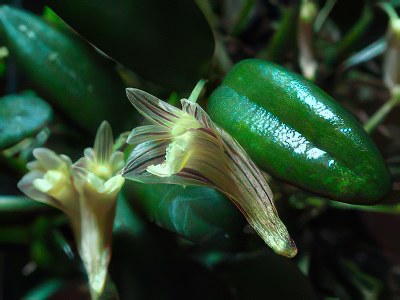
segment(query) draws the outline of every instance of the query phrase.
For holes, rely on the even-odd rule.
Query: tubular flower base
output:
[[[125,178],[145,183],[165,183],[185,185],[201,185],[215,188],[223,193],[239,208],[250,224],[260,236],[275,252],[288,257],[296,256],[297,250],[284,225],[279,218],[273,202],[273,195],[266,181],[261,172],[251,160],[240,145],[227,133],[215,124],[211,120],[204,110],[198,105],[185,99],[181,99],[182,111],[143,91],[135,89],[127,89],[128,98],[137,110],[150,121],[151,125],[134,128],[126,142],[135,146],[122,173]]]
[[[72,165],[71,161],[66,155],[58,155],[48,149],[43,148],[35,149],[33,153],[36,160],[27,165],[30,172],[21,179],[18,186],[25,194],[33,199],[53,206],[61,210],[68,216],[75,238],[78,250],[88,275],[92,299],[97,299],[102,293],[107,275],[107,270],[111,255],[112,228],[114,221],[117,195],[124,182],[124,178],[118,174],[124,164],[123,153],[117,151],[113,153],[113,141],[111,129],[107,122],[103,122],[98,130],[95,141],[94,149],[88,147],[85,151],[85,156]]]

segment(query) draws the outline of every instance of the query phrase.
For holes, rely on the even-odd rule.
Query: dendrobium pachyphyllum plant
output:
[[[63,211],[67,216],[73,231],[78,251],[88,275],[89,283],[92,299],[97,299],[103,291],[107,275],[107,270],[111,255],[112,230],[115,216],[117,196],[124,182],[124,178],[119,174],[124,165],[123,153],[113,150],[114,143],[110,125],[104,121],[99,128],[95,139],[94,148],[85,149],[84,156],[73,164],[67,155],[59,155],[47,148],[38,148],[33,151],[35,161],[28,163],[27,167],[29,171],[19,182],[18,186],[25,194],[33,199],[50,205]]]
[[[286,228],[280,219],[273,202],[273,194],[261,172],[249,157],[239,143],[220,127],[213,123],[207,114],[195,101],[181,100],[182,110],[162,101],[151,95],[138,89],[128,88],[127,95],[134,107],[152,123],[133,129],[127,140],[134,148],[122,173],[125,178],[144,183],[164,183],[186,185],[198,185],[211,187],[217,189],[226,195],[241,211],[249,223],[266,243],[277,253],[291,258],[296,255],[297,249]]]

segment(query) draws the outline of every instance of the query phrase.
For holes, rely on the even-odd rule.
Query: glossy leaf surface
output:
[[[221,86],[217,88],[211,96],[209,104],[209,113],[212,119],[240,142],[252,158],[263,168],[272,174],[298,186],[320,193],[341,201],[360,204],[377,202],[390,190],[390,177],[381,155],[373,142],[357,120],[343,107],[318,87],[300,76],[272,63],[255,59],[249,59],[238,63],[225,78]]]
[[[33,14],[3,5],[0,9],[0,32],[6,46],[18,65],[35,85],[46,95],[48,100],[53,103],[77,124],[89,131],[95,132],[102,120],[109,120],[117,130],[130,128],[124,126],[132,114],[124,95],[124,86],[118,75],[109,62],[93,49],[87,45],[74,34],[63,29],[55,28]]]
[[[244,224],[244,220],[234,205],[220,193],[210,188],[190,186],[184,187],[176,185],[160,184],[145,184],[130,182],[126,182],[130,194],[134,194],[140,205],[150,219],[160,226],[191,240],[199,242],[207,240],[217,235],[223,235],[226,233],[233,233],[240,230]]]

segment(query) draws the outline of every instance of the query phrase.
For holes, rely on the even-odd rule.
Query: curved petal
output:
[[[57,169],[63,162],[57,154],[53,151],[49,149],[45,148],[37,148],[33,150],[33,155],[42,166],[43,168],[47,170],[52,169]]]
[[[112,153],[113,151],[113,144],[114,146],[112,130],[108,122],[107,121],[103,121],[97,131],[93,149],[94,157],[96,162],[100,164],[103,164],[109,161]]]
[[[298,252],[285,226],[279,218],[278,214],[273,202],[273,195],[269,186],[261,172],[254,164],[236,141],[226,133],[221,131],[225,149],[221,149],[221,145],[216,139],[212,140],[209,135],[201,131],[196,131],[196,137],[193,141],[192,148],[196,149],[188,160],[185,167],[200,171],[201,175],[209,180],[219,190],[229,197],[233,202],[242,212],[250,224],[267,244],[276,252],[285,256],[292,257]]]
[[[111,156],[109,163],[111,167],[113,175],[114,174],[119,171],[124,167],[125,163],[124,158],[124,153],[119,151],[115,151]]]
[[[37,201],[50,205],[59,209],[62,210],[62,206],[61,205],[57,200],[38,190],[33,186],[33,182],[34,180],[43,178],[44,174],[40,171],[32,171],[28,173],[18,182],[17,186],[20,190],[29,197]]]
[[[131,133],[130,133],[126,142],[130,144],[135,146],[144,142],[151,141],[156,141],[171,138],[170,130],[169,130],[162,126],[158,125],[148,125],[144,126],[140,126],[133,129]]]
[[[122,171],[122,175],[127,178],[134,180],[135,177],[141,175],[144,171],[145,173],[148,166],[162,163],[165,159],[166,149],[168,147],[169,141],[151,141],[140,144],[136,147],[132,152],[130,156],[126,165]]]
[[[196,103],[190,102],[190,101],[186,99],[182,99],[181,102],[183,111],[193,116],[206,128],[208,128],[212,130],[214,129],[214,124],[213,122],[206,112]]]
[[[171,105],[141,90],[132,88],[127,88],[126,90],[127,96],[133,105],[141,114],[152,122],[166,127],[171,128],[177,120],[182,112],[178,109]]]
[[[95,159],[95,157],[94,153],[93,148],[89,147],[87,148],[85,148],[84,151],[84,157],[92,161],[96,160]]]

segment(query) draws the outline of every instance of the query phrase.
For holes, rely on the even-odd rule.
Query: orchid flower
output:
[[[118,151],[113,151],[113,139],[111,129],[107,122],[103,122],[99,128],[95,140],[94,148],[87,148],[84,152],[84,157],[79,159],[74,165],[66,155],[58,155],[49,149],[43,148],[36,149],[32,152],[36,160],[27,165],[30,172],[21,179],[18,186],[25,194],[33,199],[53,206],[63,211],[69,219],[75,238],[78,250],[88,275],[92,299],[97,299],[103,291],[107,274],[107,270],[111,255],[112,230],[115,215],[117,195],[125,180],[119,173],[124,164],[123,153]]]
[[[295,244],[290,237],[286,228],[279,218],[273,200],[273,194],[261,172],[234,138],[214,123],[199,105],[186,99],[181,100],[182,110],[168,104],[141,90],[129,88],[126,93],[133,106],[152,124],[134,128],[127,140],[127,144],[132,144],[134,148],[122,173],[125,178],[145,183],[164,183],[186,185],[198,185],[212,187],[222,192],[236,205],[246,218],[249,223],[259,235],[275,252],[288,257],[293,257],[297,251]]]

